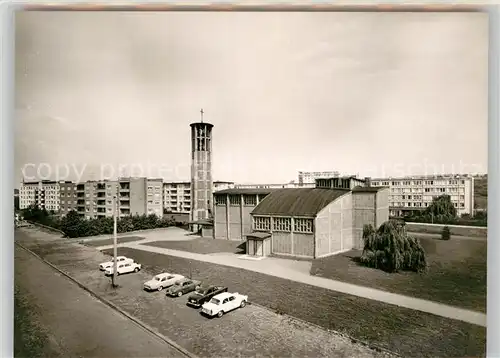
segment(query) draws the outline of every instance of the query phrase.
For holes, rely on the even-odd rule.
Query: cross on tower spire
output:
[[[203,123],[203,116],[204,112],[202,108],[200,111],[201,115],[201,123]]]

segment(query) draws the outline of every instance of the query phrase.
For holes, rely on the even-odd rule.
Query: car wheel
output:
[[[221,310],[219,313],[218,311],[217,317],[221,318],[224,314],[223,310],[222,312]]]
[[[183,294],[181,290],[179,293],[178,291],[178,297],[181,297]]]
[[[240,309],[241,308],[245,307],[246,303],[246,302],[247,301],[243,300],[240,305]]]
[[[162,285],[161,287],[160,285],[157,290],[160,291],[163,289]]]
[[[134,271],[135,272],[137,273],[139,270],[139,268],[135,268]]]

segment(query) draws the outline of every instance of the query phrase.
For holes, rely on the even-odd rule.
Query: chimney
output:
[[[365,177],[365,186],[367,187],[371,187],[371,178],[369,177]]]

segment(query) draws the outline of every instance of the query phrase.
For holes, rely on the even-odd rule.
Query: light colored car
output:
[[[184,278],[184,276],[177,274],[166,273],[162,273],[155,276],[150,280],[144,283],[144,289],[148,291],[152,291],[156,290],[160,291],[165,288],[168,288],[173,285],[178,281]]]
[[[137,263],[133,262],[125,262],[121,263],[118,263],[117,269],[117,273],[118,275],[127,273],[136,272],[140,271],[141,267],[141,265]],[[114,272],[114,267],[112,266],[105,270],[105,274],[109,276],[113,274]]]
[[[99,269],[102,271],[106,270],[108,268],[112,267],[114,263],[114,259],[113,257],[110,261],[102,263],[99,265]],[[117,256],[117,262],[118,264],[127,262],[132,263],[134,262],[134,260],[130,258],[124,257],[126,256]]]
[[[190,278],[184,278],[180,280],[179,280],[174,284],[167,289],[166,295],[171,296],[176,296],[180,297],[184,294],[189,293],[195,290],[200,286],[201,282],[201,281],[189,279]]]
[[[202,305],[201,313],[202,313],[211,317],[215,316],[222,317],[226,313],[235,309],[245,307],[248,300],[248,296],[237,293],[231,293],[225,292],[219,294],[215,296],[208,302]]]

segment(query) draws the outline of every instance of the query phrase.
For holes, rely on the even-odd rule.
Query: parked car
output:
[[[202,305],[201,313],[202,313],[211,317],[216,316],[220,318],[226,313],[233,310],[237,308],[243,308],[247,304],[248,296],[237,293],[231,293],[225,292],[219,294],[215,296],[208,302]]]
[[[210,301],[211,298],[221,293],[229,291],[227,287],[208,285],[202,285],[196,289],[194,293],[189,296],[188,299],[187,305],[198,308],[202,306],[206,302]]]
[[[184,276],[176,274],[166,273],[162,273],[155,276],[150,280],[144,283],[144,289],[148,291],[152,291],[154,290],[161,291],[162,289],[170,287],[178,281],[184,278]]]
[[[113,266],[114,262],[114,258],[113,257],[110,261],[102,263],[99,265],[99,269],[102,271],[106,270],[108,268]],[[128,258],[124,256],[117,256],[117,262],[118,264],[127,262],[132,263],[134,260],[130,258]]]
[[[189,279],[190,278],[183,278],[171,286],[169,288],[166,293],[166,295],[173,296],[178,296],[178,297],[182,296],[182,295],[193,291],[200,286],[201,282],[201,281]]]
[[[122,262],[124,263],[119,263],[117,267],[117,273],[118,275],[127,273],[136,272],[140,271],[142,265],[134,262]],[[110,267],[109,267],[105,270],[105,274],[108,276],[113,274],[114,272],[114,267],[112,266]]]

